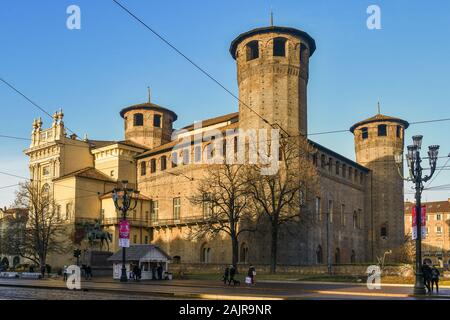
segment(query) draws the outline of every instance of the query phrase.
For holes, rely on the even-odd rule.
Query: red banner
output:
[[[422,238],[426,238],[426,206],[422,204],[421,209],[421,230]],[[416,210],[416,206],[412,206],[412,238],[414,241],[417,237],[417,227]]]

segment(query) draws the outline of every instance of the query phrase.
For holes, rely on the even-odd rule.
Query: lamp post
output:
[[[433,145],[429,146],[428,156],[430,165],[430,174],[422,177],[423,169],[421,165],[422,160],[420,153],[423,136],[417,135],[413,137],[413,144],[406,147],[408,151],[406,157],[407,163],[409,170],[410,180],[415,184],[416,216],[416,226],[417,230],[416,235],[416,265],[414,294],[425,294],[426,292],[424,284],[424,280],[422,270],[422,261],[421,244],[422,238],[421,229],[422,225],[421,204],[421,195],[424,187],[423,183],[431,179],[434,173],[436,168],[439,145]],[[399,156],[396,156],[396,161],[399,165],[403,159]]]
[[[133,210],[137,207],[139,191],[127,187],[128,181],[124,180],[122,183],[122,188],[115,188],[113,191],[112,196],[114,204],[117,210],[121,212],[121,222],[127,222],[127,214],[128,210]],[[126,247],[129,247],[129,242],[123,241],[127,243],[119,243],[122,247],[122,264],[120,282],[127,282],[127,274],[125,265],[126,261]],[[134,202],[132,201],[134,197]],[[129,238],[129,232],[128,235]]]

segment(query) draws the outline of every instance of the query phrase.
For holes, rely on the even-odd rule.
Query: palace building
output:
[[[194,205],[189,201],[205,173],[205,164],[198,164],[196,160],[209,149],[209,142],[205,141],[179,153],[174,148],[180,141],[212,130],[255,129],[267,128],[267,123],[275,123],[291,136],[307,135],[307,87],[310,73],[309,62],[317,48],[314,39],[307,33],[293,28],[270,26],[245,32],[232,41],[230,48],[231,57],[236,60],[239,97],[238,111],[202,121],[201,128],[193,124],[174,131],[178,115],[173,111],[150,101],[123,108],[119,113],[124,122],[124,141],[104,141],[81,139],[74,135],[68,136],[64,127],[62,111],[55,113],[51,128],[44,129],[40,119],[34,121],[31,146],[24,152],[29,158],[31,177],[54,195],[61,215],[73,228],[74,248],[87,248],[83,226],[96,220],[114,236],[111,251],[118,250],[118,224],[120,217],[113,204],[111,192],[121,180],[128,180],[130,186],[140,191],[137,208],[128,214],[131,225],[131,244],[156,244],[169,254],[173,261],[185,263],[224,263],[232,261],[230,239],[220,235],[213,239],[187,240],[186,235],[193,226],[202,222],[208,214],[208,208]],[[405,131],[409,123],[399,118],[378,114],[352,126],[350,130],[354,135],[356,157],[354,161],[309,139],[316,152],[312,160],[317,167],[320,177],[320,189],[308,205],[314,213],[314,223],[300,232],[282,232],[279,237],[278,262],[285,265],[305,265],[331,263],[359,263],[373,261],[386,251],[400,248],[404,242],[403,182],[397,171],[394,155],[403,151]],[[240,263],[268,264],[270,255],[270,239],[267,232],[246,234],[240,241],[239,258]],[[68,257],[54,257],[55,265],[67,264]]]

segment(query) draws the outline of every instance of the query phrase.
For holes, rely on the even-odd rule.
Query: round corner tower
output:
[[[177,120],[177,115],[173,111],[150,102],[134,105],[125,108],[121,110],[120,115],[124,119],[125,133],[125,139],[129,140],[146,147],[150,149],[171,141],[171,137],[173,129],[173,122]]]
[[[386,251],[398,249],[404,242],[404,191],[403,180],[398,171],[403,172],[403,164],[398,168],[395,160],[395,156],[403,153],[405,129],[410,125],[406,120],[378,114],[373,117],[357,123],[351,127],[350,131],[354,134],[356,161],[371,170],[371,185],[368,186],[370,207],[372,211],[367,213],[371,217],[370,222],[371,227],[369,231],[369,252],[372,252],[372,259],[383,255]],[[394,255],[391,259],[398,259]]]
[[[239,127],[246,130],[266,127],[263,118],[271,124],[277,124],[291,135],[302,134],[307,135],[307,91],[309,60],[316,48],[314,39],[305,32],[292,28],[272,26],[254,29],[240,35],[231,43],[230,52],[237,64],[237,77],[239,89]]]

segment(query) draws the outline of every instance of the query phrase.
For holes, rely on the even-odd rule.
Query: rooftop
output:
[[[378,113],[377,115],[361,121],[353,125],[349,130],[353,133],[356,128],[362,125],[363,125],[375,122],[396,122],[403,125],[406,130],[409,126],[409,123],[406,121],[399,118],[388,116]]]
[[[133,105],[126,107],[120,111],[120,115],[123,119],[125,113],[132,110],[152,110],[170,113],[173,117],[173,121],[176,121],[178,117],[176,113],[171,110],[166,108],[150,102],[145,102],[147,103],[144,103]]]
[[[53,180],[56,181],[64,179],[71,177],[80,177],[97,180],[116,183],[116,181],[100,171],[92,167],[86,167],[88,168],[81,169],[70,173],[59,177]]]

